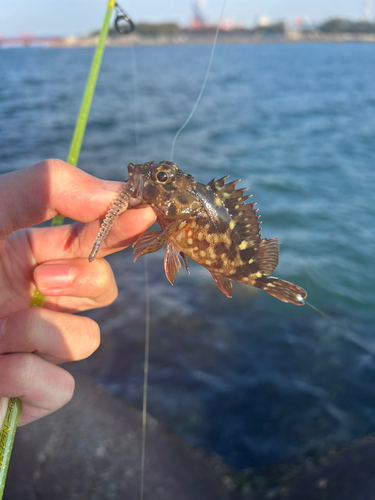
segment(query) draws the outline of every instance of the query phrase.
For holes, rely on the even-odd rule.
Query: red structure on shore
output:
[[[64,38],[60,37],[36,37],[31,34],[22,34],[15,37],[0,37],[0,47],[15,47],[38,46],[49,46],[62,45]]]

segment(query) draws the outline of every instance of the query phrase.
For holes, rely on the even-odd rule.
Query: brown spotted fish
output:
[[[279,255],[279,241],[277,238],[267,239],[260,236],[259,217],[253,203],[248,204],[244,203],[251,196],[244,196],[245,189],[234,189],[238,181],[224,183],[228,176],[218,180],[214,179],[206,185],[199,182],[192,176],[183,172],[175,163],[168,161],[158,163],[128,164],[129,179],[116,199],[103,223],[89,259],[94,260],[112,224],[118,215],[129,207],[152,206],[162,231],[151,230],[144,233],[138,238],[134,245],[135,260],[142,255],[160,250],[166,243],[164,263],[165,274],[172,285],[181,267],[180,256],[188,272],[187,257],[208,269],[220,289],[227,297],[231,297],[232,280],[259,288],[282,301],[302,306],[307,295],[303,288],[269,275],[277,268]]]

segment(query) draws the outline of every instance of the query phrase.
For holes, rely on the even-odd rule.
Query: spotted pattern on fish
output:
[[[277,238],[268,239],[261,238],[259,215],[254,203],[245,203],[253,195],[244,195],[246,189],[236,189],[238,180],[226,183],[228,176],[212,180],[206,185],[199,182],[192,176],[183,172],[175,163],[168,161],[158,163],[128,164],[129,182],[129,195],[142,206],[150,205],[155,212],[162,231],[149,231],[140,236],[134,245],[135,259],[145,254],[156,251],[166,245],[164,264],[166,275],[172,285],[181,267],[180,256],[188,271],[187,256],[208,269],[222,292],[231,297],[231,279],[236,281],[262,289],[280,300],[302,306],[307,295],[303,288],[270,275],[278,265],[279,253],[279,242]]]

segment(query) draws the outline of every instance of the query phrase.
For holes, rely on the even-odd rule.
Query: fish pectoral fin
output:
[[[164,267],[166,276],[169,282],[173,285],[175,279],[177,275],[181,268],[181,263],[179,257],[179,249],[168,239],[167,243],[164,260]]]
[[[233,297],[232,296],[231,293],[232,286],[231,279],[228,278],[221,275],[215,274],[211,272],[211,274],[220,290],[229,298]]]
[[[186,270],[189,275],[190,273],[188,265],[188,262],[186,254],[182,252],[180,252],[180,255],[184,264]]]
[[[163,247],[171,235],[176,229],[179,223],[178,222],[172,223],[160,231],[152,230],[146,232],[139,236],[133,245],[133,252],[135,256],[134,261],[143,255],[155,252]]]

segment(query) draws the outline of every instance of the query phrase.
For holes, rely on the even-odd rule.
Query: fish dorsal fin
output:
[[[266,239],[266,238],[261,240],[259,250],[259,260],[260,270],[263,274],[267,276],[271,274],[276,268],[278,264],[279,256],[279,242],[278,238]]]
[[[230,176],[225,176],[218,180],[214,179],[207,184],[219,197],[227,209],[230,215],[237,233],[242,240],[250,240],[253,242],[260,242],[260,224],[259,217],[257,214],[258,209],[254,209],[255,203],[246,204],[245,201],[253,195],[244,196],[244,192],[248,189],[245,188],[236,190],[235,187],[239,180],[236,180],[225,184],[225,180]]]

